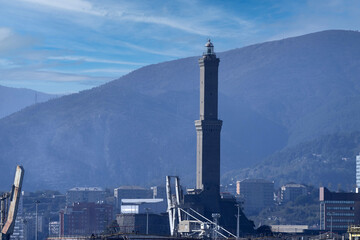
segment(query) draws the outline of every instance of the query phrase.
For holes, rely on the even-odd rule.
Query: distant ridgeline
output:
[[[39,103],[47,101],[51,99],[59,97],[58,95],[54,95],[48,94],[43,93],[28,89],[19,88],[15,88],[5,87],[0,85],[0,118],[2,118],[18,111],[28,106]]]
[[[339,182],[344,189],[355,182],[354,157],[358,150],[358,132],[360,127],[360,83],[357,79],[360,74],[360,32],[338,30],[320,32],[292,38],[258,44],[217,54],[221,60],[219,76],[219,119],[224,121],[221,138],[221,167],[225,183],[235,176],[265,178],[272,176],[277,184],[292,181],[302,183],[330,185],[336,188]],[[66,189],[76,186],[156,185],[164,183],[164,175],[180,175],[183,184],[190,186],[195,182],[196,136],[194,121],[198,116],[199,107],[198,103],[199,93],[197,56],[146,66],[102,86],[29,107],[0,120],[0,164],[3,169],[11,169],[15,163],[23,164],[28,173],[23,188],[32,189]],[[12,173],[7,171],[0,175],[0,189],[4,189],[11,184]]]

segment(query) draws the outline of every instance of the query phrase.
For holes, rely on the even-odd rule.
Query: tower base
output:
[[[208,196],[202,192],[195,192],[184,195],[183,206],[180,206],[189,212],[190,209],[193,209],[213,222],[213,214],[220,213],[220,217],[218,220],[219,225],[234,234],[236,234],[237,228],[237,219],[236,217],[238,213],[237,203],[235,198],[221,198],[220,194],[219,196]],[[241,235],[254,233],[254,222],[248,219],[240,208],[240,216],[239,227]],[[208,205],[213,204],[215,205]]]

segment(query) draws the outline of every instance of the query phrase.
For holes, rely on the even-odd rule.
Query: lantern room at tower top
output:
[[[216,54],[214,52],[214,47],[210,39],[208,39],[208,41],[205,45],[205,50],[203,54],[204,55],[212,55]]]

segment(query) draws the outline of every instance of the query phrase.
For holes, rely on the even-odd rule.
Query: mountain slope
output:
[[[164,183],[164,175],[169,174],[173,175],[180,174],[183,178],[183,183],[190,185],[195,176],[195,146],[196,142],[193,118],[186,117],[186,113],[195,112],[195,107],[190,104],[194,99],[195,93],[171,93],[174,102],[167,102],[171,98],[165,94],[160,98],[148,96],[124,89],[111,87],[112,88],[98,88],[93,90],[67,96],[28,108],[1,121],[0,128],[1,137],[0,146],[7,146],[1,150],[5,153],[0,156],[0,162],[8,168],[15,162],[7,160],[14,159],[25,166],[32,188],[50,188],[65,189],[72,186],[85,185],[103,185],[114,186],[122,184],[136,184],[147,185]],[[236,149],[236,143],[231,142],[238,130],[247,135],[249,140],[256,141],[263,136],[254,133],[255,129],[250,128],[246,125],[242,125],[234,132],[224,129],[224,145],[235,145],[234,149],[243,156],[249,154],[245,150],[253,152],[252,159],[256,155],[257,148]],[[256,122],[262,125],[264,129],[273,133],[283,131],[280,127],[262,118],[244,107],[242,107],[246,117],[236,118],[239,122],[249,123]],[[276,146],[270,142],[274,139],[264,140],[264,150]],[[188,97],[189,104],[183,104],[182,97]],[[0,175],[0,182],[6,181],[6,175]],[[232,152],[224,154],[232,156]]]
[[[16,162],[23,164],[27,170],[27,188],[49,188],[64,189],[78,185],[102,185],[115,186],[123,184],[163,184],[165,175],[180,175],[183,183],[193,188],[195,173],[195,134],[194,120],[198,119],[199,99],[199,69],[196,56],[147,66],[99,87],[27,108],[0,121],[0,152],[0,163],[8,169]],[[355,131],[360,129],[360,114],[357,110],[360,106],[360,83],[357,78],[360,67],[360,33],[349,31],[326,31],[293,38],[259,44],[218,54],[220,58],[219,89],[219,116],[224,122],[222,133],[222,172],[253,166],[270,155],[288,146],[293,146],[329,134]],[[4,183],[9,176],[0,174],[0,183]]]
[[[356,131],[348,134],[333,134],[324,136],[317,139],[290,147],[275,153],[253,168],[248,168],[229,172],[222,177],[224,181],[230,182],[232,178],[238,179],[253,178],[264,178],[275,182],[278,187],[289,182],[293,182],[310,184],[314,186],[325,186],[333,190],[344,189],[349,191],[355,189],[355,171],[356,167],[355,158],[359,153],[360,149],[360,132]]]
[[[289,144],[296,144],[305,140],[311,140],[320,135],[336,132],[349,131],[360,129],[359,114],[355,109],[360,106],[359,98],[360,82],[357,77],[360,73],[360,33],[351,31],[325,31],[317,33],[252,46],[225,53],[223,57],[227,64],[227,68],[222,68],[224,92],[238,100],[243,101],[253,109],[269,119],[286,127],[289,132]]]

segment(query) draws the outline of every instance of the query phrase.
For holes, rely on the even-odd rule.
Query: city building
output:
[[[106,192],[101,188],[97,187],[76,187],[71,189],[66,192],[66,205],[70,207],[73,203],[80,202],[86,202],[91,203],[89,202],[98,203],[102,203],[105,199]]]
[[[280,192],[281,190],[280,194],[281,202],[285,203],[283,202],[293,201],[300,196],[305,195],[307,194],[307,190],[306,186],[299,184],[291,183],[282,186]]]
[[[49,231],[49,237],[59,237],[60,235],[60,222],[58,221],[51,221],[53,222],[49,222],[49,228],[48,233]]]
[[[24,236],[24,240],[34,240],[35,238],[35,216],[28,214],[24,216],[23,224]]]
[[[119,187],[114,189],[114,195],[116,204],[116,208],[120,210],[121,204],[121,200],[124,199],[146,199],[153,198],[154,193],[154,189],[146,189],[142,187],[136,186],[121,186]],[[155,191],[157,195],[157,188]]]
[[[165,199],[158,199],[152,198],[154,199],[122,199],[121,209],[121,213],[131,213],[136,214],[145,213],[150,211],[150,212],[158,214],[165,213],[167,210],[167,206],[166,201],[163,200]]]
[[[59,215],[60,223],[60,236],[86,235],[99,234],[103,232],[113,219],[113,206],[111,205],[91,202],[87,203],[81,202],[77,202],[70,206],[66,206],[65,209],[60,211],[60,217]]]
[[[241,181],[237,181],[237,193],[243,201],[243,206],[245,214],[255,214],[267,207],[273,206],[274,202],[274,183],[263,179],[246,179]]]
[[[320,209],[320,230],[347,231],[347,228],[351,225],[360,225],[360,193],[330,192],[326,187],[320,187],[319,191]]]
[[[34,240],[36,235],[35,231],[37,230],[38,239],[41,239],[41,237],[45,237],[46,234],[47,236],[47,231],[45,228],[45,219],[43,215],[42,214],[38,214],[37,219],[37,226],[36,223],[36,214],[34,213],[26,213],[28,214],[24,214],[23,223],[23,228],[24,240]]]

